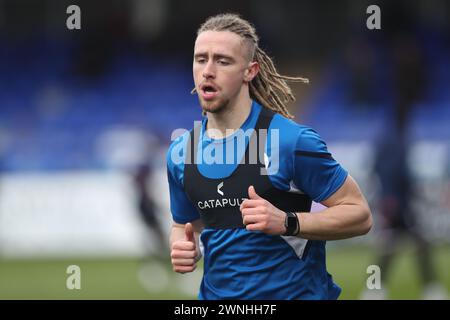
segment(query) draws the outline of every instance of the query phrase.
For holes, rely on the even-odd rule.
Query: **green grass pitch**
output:
[[[189,274],[182,275],[172,273],[169,260],[151,259],[145,264],[137,259],[114,258],[102,259],[71,258],[62,260],[52,259],[13,259],[0,259],[0,299],[196,299],[196,292],[201,272],[201,264],[197,272],[197,278]],[[358,299],[360,292],[365,287],[367,276],[366,267],[374,263],[374,252],[372,248],[360,247],[343,248],[339,247],[329,247],[327,253],[327,259],[328,269],[334,279],[343,289],[340,299]],[[389,280],[390,299],[421,299],[421,294],[417,266],[415,262],[414,251],[412,247],[406,246],[394,262]],[[439,278],[450,292],[450,246],[439,246],[434,249],[434,259]],[[69,276],[66,272],[67,267],[73,264],[78,265],[81,270],[81,289],[69,290],[66,286],[66,281]],[[150,290],[146,290],[139,278],[140,272]],[[147,272],[141,273],[144,268]]]

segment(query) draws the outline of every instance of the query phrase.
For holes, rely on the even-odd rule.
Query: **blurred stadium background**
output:
[[[272,55],[283,74],[308,76],[311,85],[292,85],[298,101],[290,107],[297,121],[314,127],[327,142],[330,150],[358,181],[372,206],[376,225],[367,237],[328,243],[328,269],[343,290],[341,299],[358,299],[366,284],[368,266],[375,263],[377,241],[379,237],[379,180],[373,172],[377,140],[392,122],[400,98],[409,109],[409,135],[412,142],[408,160],[413,173],[414,205],[422,234],[430,241],[438,280],[450,291],[450,4],[446,0],[386,1],[303,1],[238,0],[216,1],[136,0],[124,1],[0,0],[0,299],[195,299],[202,268],[190,276],[172,273],[167,252],[157,247],[158,235],[147,227],[137,209],[136,169],[150,163],[150,173],[145,181],[158,209],[158,218],[167,239],[171,221],[164,154],[176,128],[190,129],[201,116],[196,97],[189,94],[192,87],[191,62],[196,29],[207,16],[225,11],[240,13],[255,24],[261,38],[261,45]],[[388,280],[390,299],[422,299],[421,284],[415,259],[416,249],[405,238]],[[381,6],[382,30],[368,30],[366,9],[371,3]],[[68,30],[66,7],[75,3],[81,7],[81,30]],[[81,290],[67,290],[68,265],[78,265],[81,269]]]

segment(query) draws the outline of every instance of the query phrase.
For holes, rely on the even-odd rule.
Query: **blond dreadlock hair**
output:
[[[309,83],[308,79],[300,77],[292,77],[279,74],[272,60],[259,46],[259,40],[254,27],[251,23],[241,18],[239,15],[227,13],[228,14],[221,14],[208,18],[200,27],[197,32],[197,36],[204,31],[229,31],[241,36],[248,45],[250,52],[250,57],[251,61],[255,61],[260,65],[259,73],[250,83],[249,89],[251,98],[255,100],[264,107],[282,115],[290,119],[294,118],[289,112],[287,108],[287,103],[296,101],[287,81]]]

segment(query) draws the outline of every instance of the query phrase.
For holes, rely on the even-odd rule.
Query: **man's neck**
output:
[[[206,127],[206,130],[211,130],[207,133],[209,137],[217,139],[223,138],[231,134],[236,130],[239,129],[248,117],[251,111],[252,107],[252,101],[250,97],[245,98],[240,101],[230,104],[223,112],[219,113],[208,113],[207,115],[208,119]]]

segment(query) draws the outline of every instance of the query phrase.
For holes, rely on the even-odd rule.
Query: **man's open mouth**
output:
[[[205,85],[203,86],[202,87],[202,91],[206,93],[213,93],[217,92],[217,90],[214,86],[210,85]]]
[[[207,100],[211,100],[215,98],[216,97],[218,93],[218,89],[213,85],[207,84],[203,84],[201,87],[201,91],[203,99]]]

